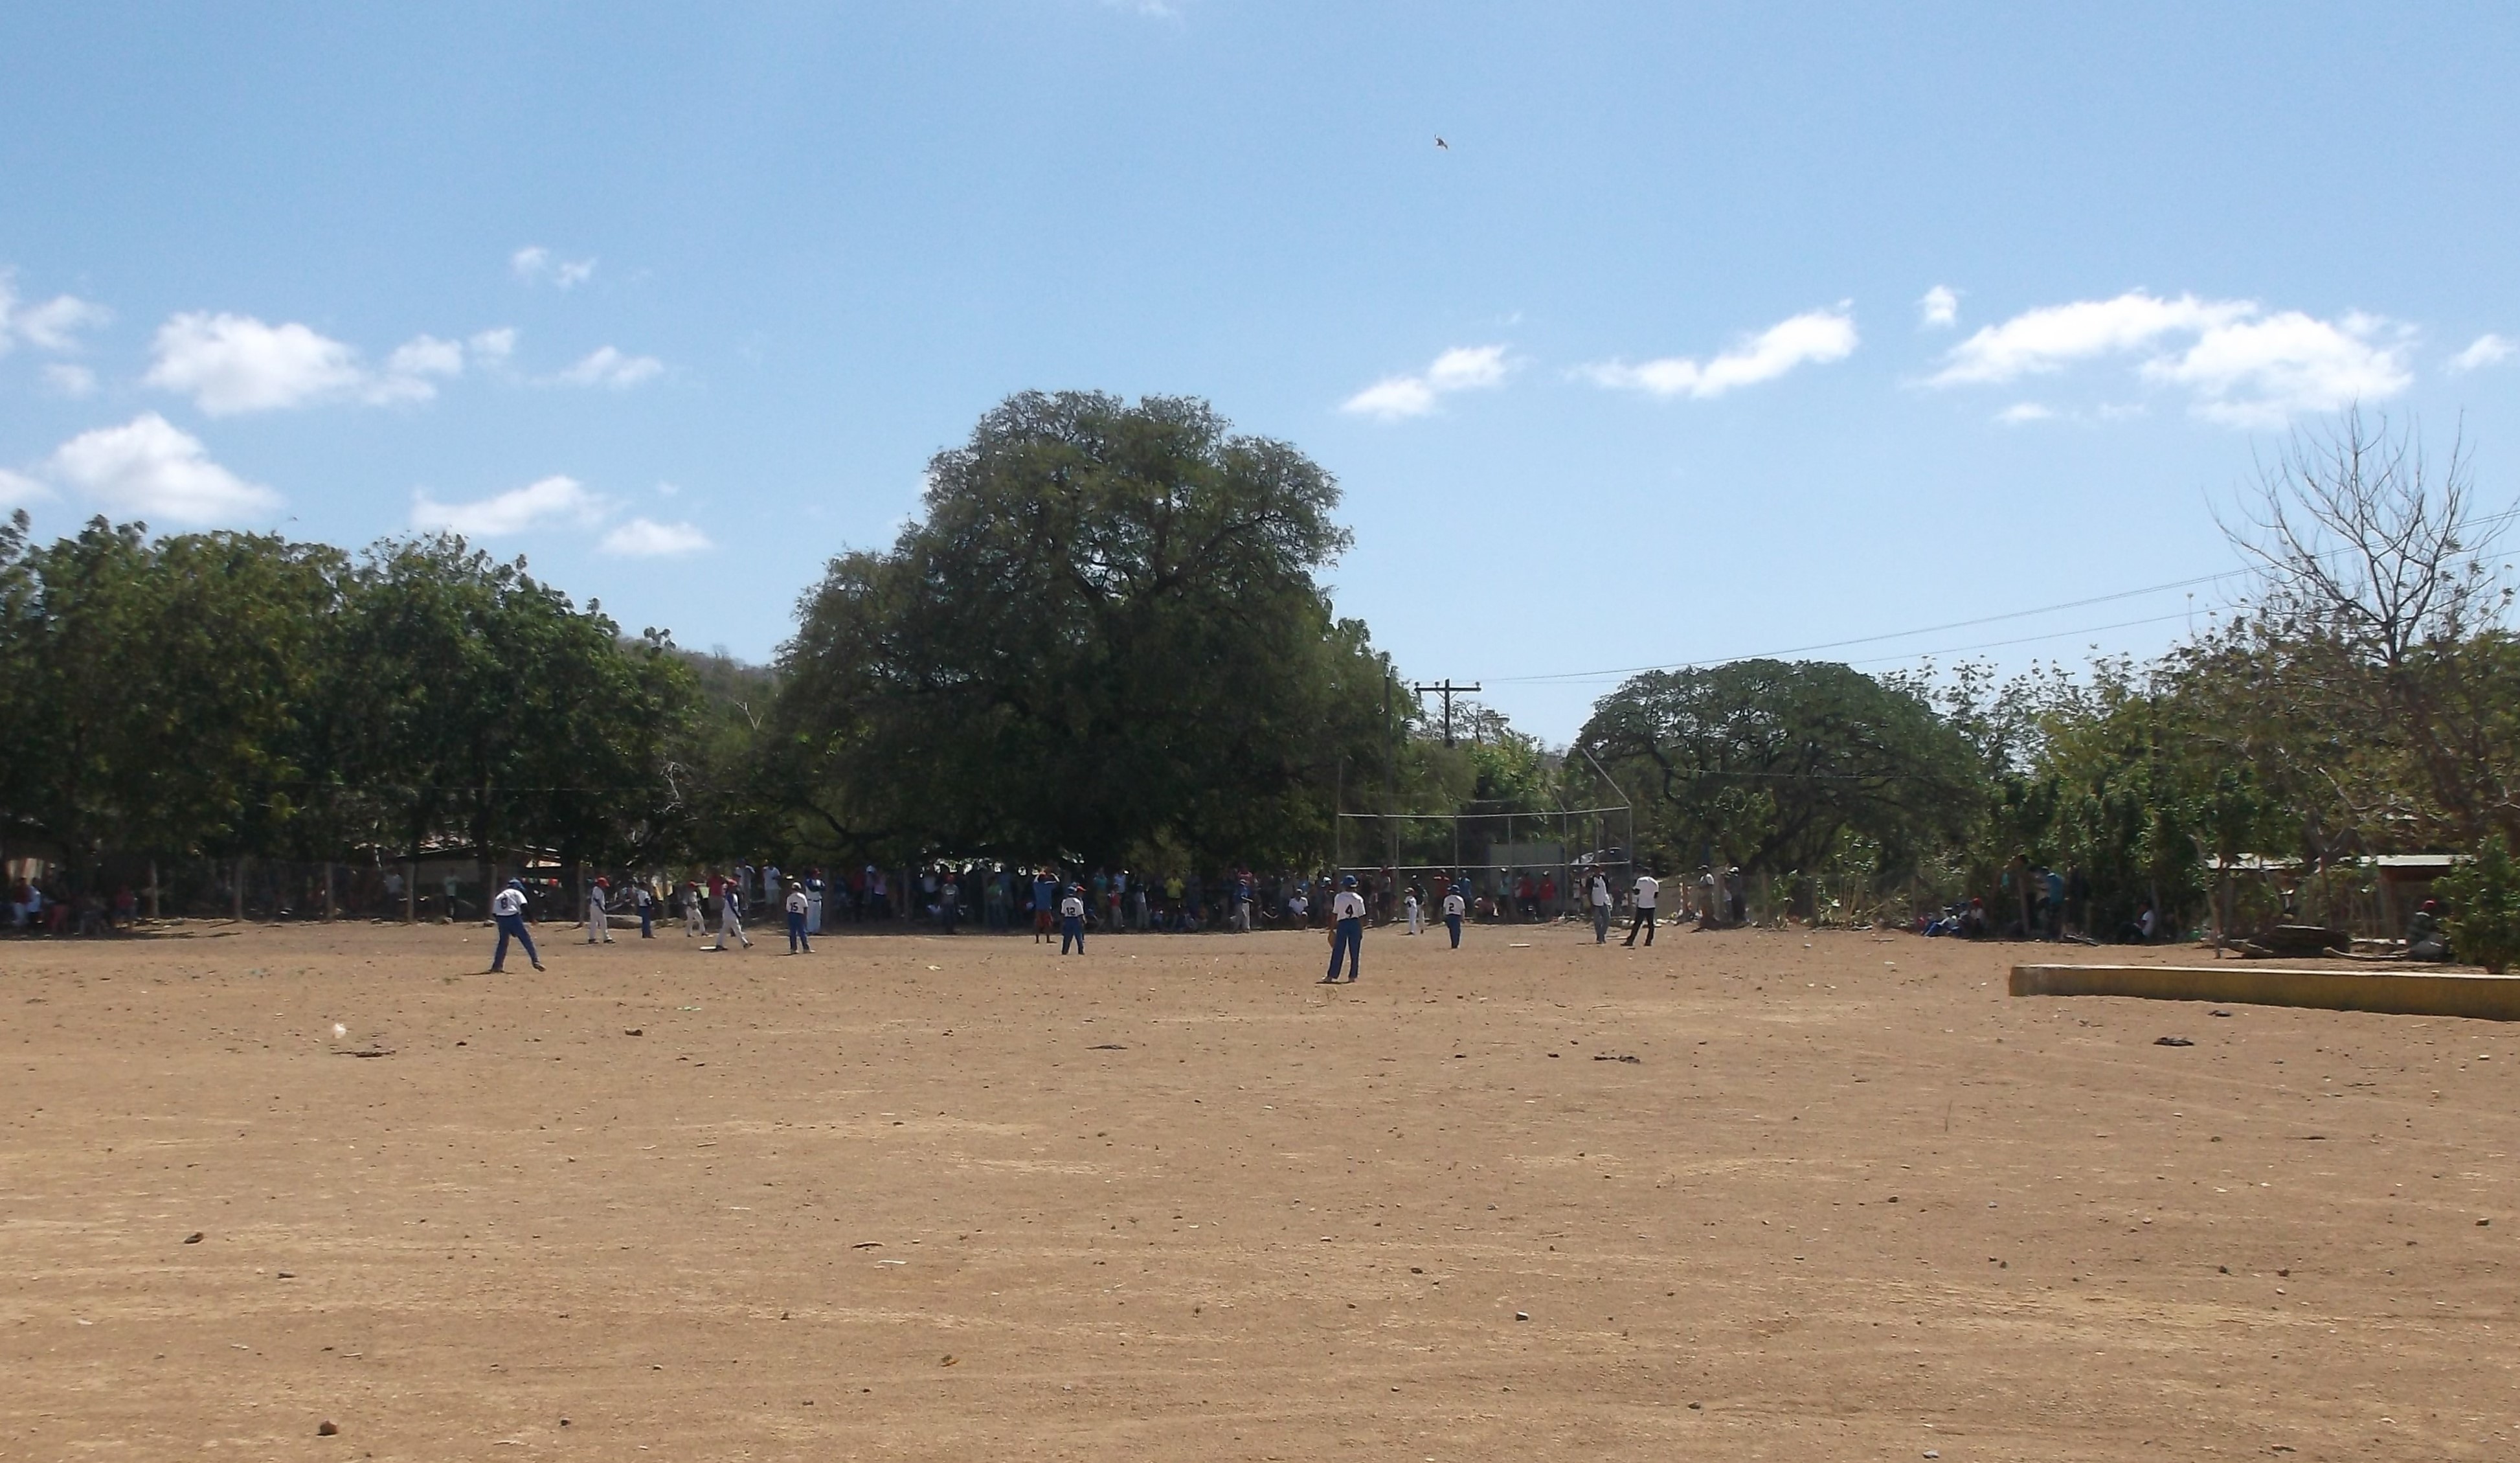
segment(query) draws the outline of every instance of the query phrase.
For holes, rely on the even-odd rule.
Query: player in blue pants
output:
[[[1076,953],[1084,953],[1085,942],[1084,918],[1085,913],[1084,885],[1071,886],[1070,892],[1059,901],[1060,954],[1069,953],[1071,942]]]
[[[524,921],[525,896],[521,880],[512,879],[492,899],[491,908],[498,931],[498,937],[490,969],[492,973],[502,973],[509,942],[512,937],[520,942],[533,969],[539,972],[544,969]]]
[[[1330,911],[1333,922],[1329,970],[1321,984],[1339,983],[1343,956],[1347,971],[1346,980],[1352,983],[1358,979],[1361,967],[1361,946],[1365,906],[1354,875],[1342,876],[1340,892],[1333,897]]]

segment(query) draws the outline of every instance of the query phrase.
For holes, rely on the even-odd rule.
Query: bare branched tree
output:
[[[2443,460],[2428,459],[2419,430],[2349,410],[2323,425],[2296,430],[2224,531],[2261,573],[2256,615],[2227,638],[2230,670],[2264,679],[2255,702],[2278,722],[2256,740],[2303,763],[2289,775],[2314,777],[2333,789],[2337,810],[2367,844],[2473,843],[2488,827],[2520,828],[2520,768],[2512,765],[2507,704],[2511,659],[2505,621],[2511,597],[2490,554],[2513,512],[2478,513],[2472,456],[2459,434]]]
[[[2475,518],[2472,455],[2460,434],[2438,468],[2428,460],[2416,426],[2394,429],[2384,416],[2368,426],[2358,406],[2320,426],[2296,430],[2272,463],[2262,463],[2256,491],[2242,507],[2244,523],[2222,525],[2234,545],[2262,571],[2262,612],[2289,617],[2394,670],[2420,645],[2453,643],[2499,620],[2507,599],[2487,556],[2510,515]]]

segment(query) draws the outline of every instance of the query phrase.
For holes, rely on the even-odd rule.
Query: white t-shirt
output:
[[[1590,901],[1594,906],[1606,907],[1613,903],[1605,878],[1598,875],[1591,880],[1589,890]]]
[[[1448,893],[1443,900],[1443,913],[1449,917],[1459,917],[1465,913],[1465,901],[1460,893]]]
[[[1060,900],[1059,911],[1062,918],[1071,919],[1081,919],[1085,911],[1083,899],[1071,894]]]
[[[1655,907],[1658,891],[1658,882],[1651,875],[1641,875],[1636,879],[1634,899],[1637,908],[1649,910]]]
[[[1308,913],[1308,902],[1303,895],[1298,894],[1289,897],[1286,901],[1285,907],[1289,917],[1300,920]]]
[[[491,908],[496,917],[515,917],[520,915],[526,902],[522,892],[512,889],[502,889],[493,898]]]
[[[1365,904],[1361,895],[1354,892],[1343,890],[1334,896],[1331,911],[1333,918],[1339,921],[1362,920],[1365,914]]]
[[[786,897],[785,906],[788,913],[798,915],[807,914],[810,910],[810,901],[801,888],[790,892]]]

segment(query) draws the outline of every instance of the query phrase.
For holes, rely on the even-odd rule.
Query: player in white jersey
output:
[[[508,945],[512,937],[520,942],[533,969],[539,972],[544,969],[523,919],[526,902],[521,880],[511,879],[491,900],[491,911],[498,930],[498,937],[490,969],[492,973],[502,973]]]
[[[1342,876],[1340,889],[1331,901],[1331,954],[1328,972],[1321,983],[1338,983],[1344,957],[1347,983],[1353,983],[1358,978],[1361,967],[1361,942],[1366,909],[1364,900],[1357,891],[1357,879],[1353,874]]]
[[[586,904],[587,943],[613,942],[609,933],[608,905],[608,878],[599,877],[588,888]]]
[[[1643,932],[1648,948],[1653,942],[1658,884],[1649,871],[1641,871],[1636,879],[1633,895],[1633,911],[1631,927],[1624,942],[1625,947],[1634,947],[1639,931]]]
[[[811,953],[808,925],[812,904],[800,884],[790,883],[784,900],[788,933],[790,944],[789,953]]]
[[[1086,912],[1085,888],[1082,884],[1073,885],[1059,901],[1058,909],[1060,929],[1060,954],[1069,953],[1071,942],[1076,953],[1084,953],[1085,940],[1084,918]]]
[[[743,896],[741,885],[731,880],[724,888],[720,900],[720,923],[718,940],[714,945],[702,946],[702,950],[725,950],[730,934],[747,950],[752,945],[742,927],[741,913]]]

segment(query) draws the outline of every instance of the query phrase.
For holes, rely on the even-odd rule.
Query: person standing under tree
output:
[[[526,901],[522,882],[512,878],[491,901],[491,910],[499,933],[490,969],[490,973],[503,973],[504,962],[511,937],[519,942],[534,970],[544,970],[523,918]]]
[[[811,953],[808,936],[808,919],[811,908],[811,902],[800,885],[790,882],[785,900],[787,928],[790,945],[789,954]]]
[[[608,890],[608,878],[599,877],[587,888],[586,918],[588,933],[587,943],[613,942],[609,933],[607,900]]]
[[[642,939],[653,938],[653,916],[656,903],[656,896],[650,881],[652,876],[648,876],[635,882],[632,889],[633,899],[640,922]]]
[[[1061,902],[1058,896],[1058,886],[1047,867],[1036,871],[1032,884],[1031,909],[1034,915],[1034,938],[1036,943],[1046,942],[1053,928],[1057,908]]]
[[[1086,910],[1085,885],[1075,884],[1058,903],[1060,941],[1059,954],[1064,955],[1069,953],[1071,941],[1075,952],[1081,955],[1084,951],[1085,933],[1083,921]]]
[[[1588,897],[1598,944],[1604,944],[1611,921],[1612,899],[1605,874],[1598,869],[1592,873],[1588,882]]]
[[[1658,883],[1647,869],[1639,873],[1634,887],[1632,923],[1623,946],[1634,947],[1638,932],[1643,932],[1647,947],[1652,946],[1655,927],[1655,905],[1658,894]]]
[[[741,916],[743,893],[741,882],[729,881],[724,885],[719,899],[719,913],[720,923],[717,942],[713,945],[700,947],[704,950],[726,950],[728,937],[731,934],[747,950],[751,943],[742,927]]]
[[[1365,900],[1357,892],[1357,878],[1353,874],[1342,876],[1340,890],[1331,902],[1332,929],[1330,937],[1331,953],[1328,973],[1321,983],[1338,983],[1343,959],[1347,969],[1346,980],[1351,984],[1358,980],[1361,968],[1361,946],[1366,908]]]

